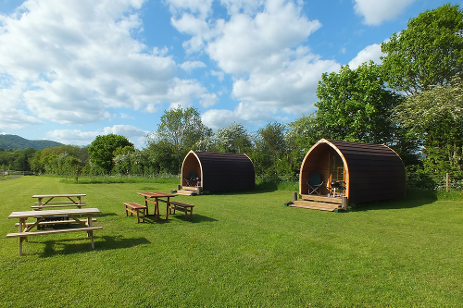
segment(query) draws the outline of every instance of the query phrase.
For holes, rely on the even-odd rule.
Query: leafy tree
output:
[[[215,135],[218,141],[218,146],[221,152],[240,153],[244,152],[251,147],[252,143],[251,142],[250,136],[242,124],[233,123],[228,127],[219,129]]]
[[[455,173],[461,173],[463,161],[462,153],[463,141],[463,80],[459,77],[455,77],[449,84],[431,87],[429,90],[413,96],[408,99],[394,109],[393,119],[411,133],[423,148],[423,152],[426,156],[425,162],[425,168],[428,172],[436,174],[442,174],[448,172]]]
[[[134,151],[134,146],[126,137],[114,134],[109,134],[101,136],[102,135],[97,136],[88,149],[91,161],[103,169],[105,173],[110,173],[114,165],[114,161],[113,160],[116,155],[116,151],[120,148],[129,147]]]
[[[184,157],[188,151],[194,149],[196,144],[202,140],[212,136],[212,130],[203,124],[199,113],[197,109],[192,107],[184,109],[180,106],[174,109],[166,110],[161,118],[161,123],[159,124],[157,132],[148,137],[147,143],[149,148],[163,153],[167,156],[161,157],[155,153],[154,154],[160,164],[160,168],[167,171],[175,174],[180,171],[180,167]],[[172,160],[169,162],[166,160]]]
[[[259,129],[256,135],[254,142],[255,146],[249,155],[254,163],[257,175],[263,177],[267,177],[275,178],[288,172],[287,148],[285,139],[286,125],[276,122],[267,124],[264,128]]]
[[[36,150],[30,147],[28,148],[27,148],[23,151],[17,150],[17,155],[15,160],[13,164],[15,170],[26,171],[31,171],[29,160],[33,160],[34,154]]]
[[[322,138],[316,118],[316,114],[310,114],[312,115],[302,117],[292,122],[287,125],[287,132],[285,136],[287,147],[288,145],[289,156],[288,160],[291,161],[291,173],[294,175],[298,175],[302,161],[308,151],[316,142]]]
[[[381,143],[391,143],[394,135],[394,126],[390,118],[391,111],[400,101],[400,96],[387,89],[382,74],[381,67],[371,62],[368,64],[364,63],[355,70],[350,69],[348,65],[341,67],[339,73],[324,73],[317,87],[317,95],[320,101],[315,104],[318,109],[316,119],[317,125],[323,138],[358,142]]]
[[[443,85],[449,82],[454,75],[459,74],[463,71],[463,13],[458,5],[446,4],[434,10],[427,10],[408,22],[407,28],[398,34],[394,33],[390,40],[381,44],[382,52],[386,54],[382,59],[384,68],[387,73],[387,81],[390,86],[409,95],[417,94],[433,85]]]
[[[161,122],[158,127],[157,133],[160,139],[164,139],[173,145],[176,149],[191,149],[194,145],[197,142],[203,138],[212,135],[212,130],[208,128],[202,123],[200,115],[197,109],[192,107],[184,109],[179,106],[176,109],[166,110],[161,118]]]

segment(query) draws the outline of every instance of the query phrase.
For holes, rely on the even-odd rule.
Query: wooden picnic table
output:
[[[7,237],[19,237],[19,255],[22,256],[22,243],[29,236],[43,235],[61,233],[82,231],[86,231],[88,236],[91,237],[92,250],[94,247],[93,230],[102,229],[102,226],[93,226],[92,223],[94,220],[91,215],[99,213],[101,211],[97,208],[87,208],[85,209],[63,209],[59,210],[37,211],[12,212],[8,217],[10,219],[19,219],[19,223],[15,225],[19,227],[19,232],[7,234]],[[37,226],[50,223],[44,220],[51,216],[59,216],[61,215],[67,215],[73,219],[59,222],[66,224],[78,223],[81,227],[77,228],[73,228],[70,224],[69,228],[39,231],[31,231]],[[28,218],[37,218],[37,221],[28,223],[26,222]],[[86,218],[81,218],[85,216]]]
[[[159,206],[159,201],[164,202],[167,204],[166,216],[165,220],[168,220],[170,202],[170,198],[172,197],[176,197],[176,195],[168,193],[160,192],[137,192],[137,194],[144,196],[145,205],[147,208],[147,213],[149,213],[148,208],[149,210],[148,204],[152,202],[155,206],[154,213],[155,216],[157,216],[158,220],[162,220],[160,219]]]
[[[38,200],[35,206],[31,207],[36,210],[41,210],[44,208],[67,207],[75,206],[79,209],[86,205],[82,200],[82,197],[86,196],[86,194],[40,194],[42,195],[37,194],[32,196],[32,198],[37,198]],[[64,198],[68,200],[52,201],[56,198]],[[44,199],[49,199],[47,200],[44,203]]]

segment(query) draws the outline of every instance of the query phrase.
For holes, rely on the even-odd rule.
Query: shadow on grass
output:
[[[231,191],[209,192],[205,192],[202,194],[207,195],[233,195],[231,196],[236,195],[257,194],[266,193],[277,191],[279,188],[277,183],[275,182],[265,182],[267,183],[257,184],[254,189],[250,190],[240,191]]]
[[[193,214],[191,222],[190,220],[185,220],[185,214],[181,213],[175,214],[169,214],[169,218],[168,220],[162,219],[162,217],[158,220],[156,216],[154,215],[145,216],[145,223],[156,224],[164,224],[169,223],[173,220],[181,220],[187,223],[197,223],[210,222],[214,222],[219,221],[213,218],[201,215]]]
[[[430,204],[438,200],[437,194],[433,191],[419,190],[411,190],[407,192],[407,196],[402,199],[385,201],[359,204],[355,206],[349,207],[349,211],[356,212],[376,210],[400,209],[413,208],[422,206],[428,204]]]
[[[91,247],[91,239],[86,237],[82,239],[82,243],[75,243],[77,239],[51,240],[43,242],[45,246],[44,252],[40,254],[40,257],[50,257],[59,254],[63,254],[65,255],[70,254],[85,253],[93,250]],[[142,245],[150,244],[152,243],[145,238],[124,238],[121,236],[95,236],[95,250],[105,250],[124,249]],[[100,239],[104,239],[103,243]]]

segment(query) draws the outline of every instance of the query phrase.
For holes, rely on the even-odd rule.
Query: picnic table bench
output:
[[[145,222],[145,214],[146,216],[148,210],[147,206],[142,205],[134,202],[126,202],[124,203],[126,212],[126,216],[128,216],[128,213],[135,214],[137,215],[137,223],[140,223],[140,213],[142,216],[143,222]]]
[[[82,206],[86,206],[85,201],[82,201],[82,197],[86,196],[86,194],[48,194],[38,195],[38,194],[31,197],[39,200],[31,208],[35,210],[41,210],[45,208],[71,207],[75,206],[80,209]],[[55,198],[64,198],[67,200],[60,200],[56,201]],[[49,199],[45,201],[44,199]]]
[[[11,219],[19,218],[19,223],[14,224],[19,228],[19,232],[9,233],[5,237],[12,238],[19,237],[19,255],[22,256],[22,242],[30,236],[47,235],[52,234],[72,232],[86,231],[88,237],[91,237],[91,241],[92,249],[94,249],[94,244],[93,231],[104,228],[101,226],[93,226],[92,223],[94,220],[91,215],[100,213],[100,210],[96,208],[89,208],[85,209],[66,209],[58,210],[36,211],[13,212],[7,217]],[[56,220],[52,222],[48,221],[44,221],[47,217],[54,216],[58,216],[61,215],[68,215],[73,219],[57,222],[63,224],[70,224],[69,228],[57,229],[55,230],[31,231],[34,227],[38,227],[39,225],[56,224]],[[37,218],[37,222],[26,223],[27,218]],[[71,223],[78,223],[81,227],[72,227]],[[87,216],[86,219],[80,217],[82,216]]]
[[[176,201],[170,201],[170,205],[169,208],[174,211],[173,214],[175,214],[175,210],[180,211],[185,213],[185,220],[189,220],[191,221],[193,209],[194,205]],[[188,212],[190,215],[190,219],[188,219]]]

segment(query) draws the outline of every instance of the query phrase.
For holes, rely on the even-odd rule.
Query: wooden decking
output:
[[[347,211],[347,200],[345,201],[345,208],[343,208],[343,202],[343,198],[339,197],[330,197],[319,195],[301,195],[301,200],[296,200],[288,206],[294,207],[298,207],[312,209],[327,211],[334,211],[343,209]]]
[[[200,187],[198,191],[198,187],[184,186],[182,186],[180,190],[179,188],[175,193],[175,194],[182,195],[192,196],[199,195]]]

